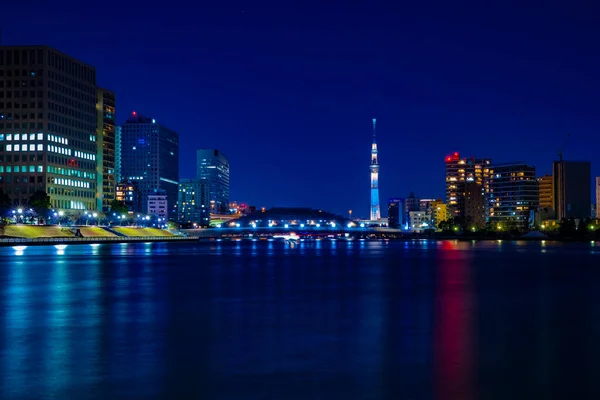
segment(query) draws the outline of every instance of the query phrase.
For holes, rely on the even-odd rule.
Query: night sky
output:
[[[180,133],[180,177],[194,176],[196,147],[218,147],[229,157],[231,168],[231,198],[259,206],[311,206],[341,213],[352,208],[354,216],[368,216],[371,119],[377,118],[380,155],[380,195],[385,215],[389,196],[406,196],[411,190],[421,197],[444,197],[444,155],[454,151],[504,162],[525,161],[536,165],[538,174],[551,173],[551,164],[568,132],[573,133],[565,151],[565,160],[592,160],[592,175],[600,175],[600,54],[600,5],[572,2],[546,8],[525,7],[519,2],[491,6],[491,2],[366,2],[361,5],[316,1],[241,2],[236,0],[204,2],[196,8],[184,8],[183,2],[169,1],[170,8],[145,7],[143,2],[86,2],[87,8],[81,8],[79,1],[40,2],[4,2],[0,15],[4,44],[47,44],[96,67],[99,85],[116,91],[119,123],[125,120],[133,110],[158,120]]]

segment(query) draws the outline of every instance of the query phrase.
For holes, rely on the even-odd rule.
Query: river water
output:
[[[600,398],[600,242],[569,244],[547,242],[365,241],[325,240],[292,244],[269,242],[145,243],[0,248],[0,399],[184,399],[532,399]]]

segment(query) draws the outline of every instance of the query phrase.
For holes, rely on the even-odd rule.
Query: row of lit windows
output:
[[[73,176],[81,178],[91,179],[95,179],[95,174],[84,171],[77,170],[73,169],[57,167],[52,166],[48,166],[47,169],[48,173],[51,173],[60,175]]]
[[[59,185],[75,187],[84,188],[90,188],[90,183],[76,180],[61,178],[53,178],[53,182],[52,183]]]
[[[7,146],[6,144],[6,151],[9,152],[13,151],[17,152],[20,151],[24,152],[29,151],[43,151],[43,144],[28,144],[30,145],[25,144],[19,145],[21,144],[16,144],[13,146],[12,144],[8,144]]]
[[[25,134],[27,133],[20,134],[16,133],[18,134],[0,134],[0,141],[5,141],[3,140],[9,141],[16,140],[14,141],[23,140],[23,141],[30,140],[43,140],[43,133],[39,133],[35,134],[36,133]]]
[[[48,134],[47,136],[49,141],[56,142],[61,144],[68,145],[69,143],[68,139],[59,136]]]
[[[95,159],[96,161],[96,156],[95,154],[91,154],[79,151],[75,151],[74,153],[75,157],[81,158],[94,161]]]
[[[72,150],[52,145],[47,145],[47,149],[49,152],[53,152],[65,155],[71,156],[72,152]]]
[[[18,166],[20,165],[12,166],[9,165],[7,166],[0,165],[0,173],[5,173],[3,172],[10,173],[29,172],[36,173],[34,172],[42,173],[44,168],[41,165],[37,166]]]

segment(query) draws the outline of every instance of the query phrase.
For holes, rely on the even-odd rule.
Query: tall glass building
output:
[[[97,159],[98,163],[97,186],[100,192],[98,198],[98,203],[97,208],[105,211],[109,210],[111,202],[115,199],[116,182],[115,177],[115,145],[116,125],[115,94],[105,89],[98,89],[97,112],[97,116],[98,120],[97,125],[98,129],[97,136]]]
[[[519,163],[511,163],[509,164],[498,164],[493,166],[490,175],[489,214],[489,221],[494,229],[507,229],[514,227],[523,229],[529,227],[533,222],[533,214],[537,209],[539,205],[539,186],[535,174],[535,167]]]
[[[133,112],[130,118],[120,128],[120,169],[121,179],[135,182],[139,190],[141,209],[136,211],[148,213],[148,195],[156,189],[163,189],[167,195],[169,211],[169,218],[176,218],[177,211],[179,168],[178,146],[178,134],[151,118],[144,117]]]
[[[197,179],[208,183],[209,187],[210,212],[217,213],[227,213],[229,204],[229,163],[227,158],[222,152],[217,149],[197,149]]]
[[[44,191],[50,196],[52,207],[66,211],[83,210],[97,210],[101,191],[97,186],[97,162],[97,99],[96,72],[93,67],[47,46],[0,46],[0,189],[7,193],[15,204],[26,204],[30,195],[39,190]]]

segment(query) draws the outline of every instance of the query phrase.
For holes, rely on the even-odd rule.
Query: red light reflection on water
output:
[[[475,398],[475,380],[473,375],[475,370],[475,347],[473,331],[474,321],[474,308],[469,269],[471,254],[465,251],[457,251],[462,247],[455,242],[446,241],[439,244],[437,280],[437,290],[435,324],[434,362],[436,399],[457,399],[466,400]]]

